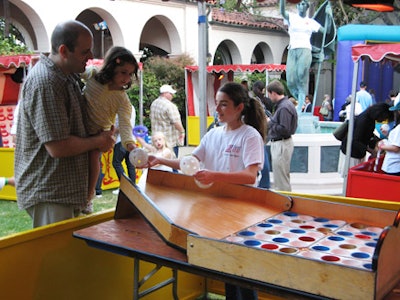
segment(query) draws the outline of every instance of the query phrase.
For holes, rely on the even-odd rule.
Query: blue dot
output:
[[[238,235],[245,236],[251,236],[255,235],[255,232],[249,231],[243,231],[238,233],[240,234]]]
[[[325,246],[315,246],[311,248],[317,251],[326,251],[330,250],[330,248]]]
[[[353,258],[358,258],[365,259],[370,257],[370,255],[366,253],[362,252],[354,252],[356,253],[352,253],[351,256],[355,257]]]
[[[327,222],[330,220],[326,218],[317,217],[319,218],[314,218],[315,223],[316,222],[319,222],[324,223],[322,222]]]
[[[280,224],[283,222],[281,220],[275,219],[271,219],[267,221],[274,224]]]
[[[373,232],[368,231],[365,231],[361,232],[361,234],[369,236],[376,236],[377,234]]]
[[[283,215],[291,217],[299,216],[298,215],[297,213],[288,211],[289,212],[284,212]]]
[[[274,238],[273,241],[279,243],[287,243],[289,240],[290,239],[284,238],[279,237],[281,238]]]
[[[350,232],[346,231],[340,231],[336,233],[343,236],[350,236],[354,235]]]
[[[367,263],[363,265],[363,267],[369,270],[372,270],[372,264],[371,263]]]
[[[302,234],[306,232],[305,230],[299,229],[291,229],[290,231],[291,233]]]
[[[271,224],[265,223],[261,223],[257,225],[257,226],[265,228],[268,228],[274,226]]]
[[[365,244],[366,246],[375,248],[377,244],[376,242],[369,242]]]
[[[329,240],[334,241],[343,241],[344,239],[344,238],[336,236],[332,236],[328,237]]]
[[[339,225],[331,224],[327,224],[323,225],[323,227],[330,228],[337,228],[338,226]]]
[[[250,246],[257,246],[261,244],[261,242],[256,240],[246,240],[244,243],[245,245]]]

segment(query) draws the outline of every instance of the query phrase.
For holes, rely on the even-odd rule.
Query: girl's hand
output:
[[[378,142],[378,149],[381,150],[382,150],[385,145],[385,140],[382,140]]]
[[[204,184],[209,184],[214,182],[213,177],[214,172],[204,169],[199,171],[193,176],[193,177],[201,183]]]
[[[158,158],[156,156],[149,154],[148,159],[147,166],[145,167],[150,168],[156,165],[160,164],[160,162]]]

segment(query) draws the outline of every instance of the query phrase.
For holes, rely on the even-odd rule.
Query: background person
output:
[[[302,113],[303,112],[311,113],[312,111],[312,102],[313,96],[311,95],[306,95],[304,104],[302,109]]]
[[[321,105],[320,113],[321,113],[324,119],[324,121],[332,121],[333,119],[333,107],[332,103],[331,98],[328,94],[325,94],[322,102]],[[323,115],[321,112],[322,109],[325,113]]]
[[[382,166],[382,170],[389,175],[393,175],[400,176],[400,125],[399,127],[400,119],[400,100],[394,105],[388,109],[395,112],[396,126],[389,132],[388,139],[384,141],[379,142],[379,149],[385,151],[385,155]]]
[[[200,142],[200,145],[191,153],[204,165],[204,169],[197,172],[194,176],[199,182],[206,185],[217,182],[224,182],[236,184],[241,184],[256,185],[257,175],[258,171],[263,167],[264,159],[264,143],[266,135],[266,118],[262,107],[259,101],[249,97],[247,91],[238,83],[230,82],[220,87],[216,95],[217,110],[219,121],[224,124],[207,132]],[[238,287],[230,284],[226,284],[226,300],[239,299],[244,299],[248,300],[257,299],[257,293],[253,290]],[[172,160],[158,157],[153,155],[149,155],[149,167],[159,164],[167,165],[175,169],[179,169],[180,160],[176,159]]]
[[[362,163],[365,158],[367,152],[371,153],[373,158],[376,154],[379,138],[374,135],[375,123],[393,119],[393,115],[389,110],[390,106],[386,103],[378,103],[370,107],[355,118],[351,149],[351,153],[349,167],[350,168]],[[346,152],[347,142],[347,134],[341,144],[341,149],[339,157],[338,168],[339,173],[344,177],[347,172],[345,169]]]
[[[154,132],[162,132],[165,136],[167,143],[173,150],[176,157],[180,156],[179,155],[179,146],[184,145],[185,131],[181,121],[181,117],[179,111],[177,107],[172,101],[173,97],[176,92],[170,85],[164,85],[160,87],[160,94],[158,98],[153,101],[150,107],[151,131]]]
[[[89,159],[88,152],[95,149],[106,151],[112,147],[115,141],[113,129],[88,137],[85,125],[84,99],[82,95],[77,74],[84,72],[87,61],[93,57],[92,51],[93,41],[92,33],[83,23],[73,20],[58,24],[51,35],[51,52],[49,56],[41,55],[39,61],[29,73],[22,89],[22,100],[18,120],[14,167],[16,180],[17,202],[20,209],[25,209],[32,218],[34,227],[40,226],[75,217],[87,203]]]
[[[294,148],[292,137],[297,128],[298,118],[295,106],[293,104],[284,94],[284,86],[277,80],[273,80],[267,87],[268,96],[275,105],[275,111],[272,117],[268,118],[268,135],[270,139],[271,145],[270,149],[271,151],[272,169],[274,181],[274,189],[282,191],[291,191],[290,176],[290,165]]]
[[[356,100],[359,104],[360,102],[362,112],[366,110],[369,107],[373,105],[373,99],[371,95],[367,90],[367,86],[365,82],[361,80],[360,85],[360,90],[356,92]]]
[[[265,85],[263,81],[259,80],[253,84],[252,90],[249,96],[254,98],[260,102],[263,108],[265,113],[265,117],[271,116],[274,108],[271,100],[265,96]],[[267,145],[265,143],[264,148],[264,164],[263,168],[260,173],[261,177],[258,184],[258,187],[266,189],[270,189],[270,165],[268,153],[267,149]]]

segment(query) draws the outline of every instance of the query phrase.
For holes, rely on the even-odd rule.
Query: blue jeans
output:
[[[179,146],[175,146],[173,147],[173,151],[174,153],[176,158],[178,158],[179,152]],[[174,169],[173,170],[174,173],[178,173],[178,170]]]
[[[119,142],[114,145],[114,150],[112,164],[114,168],[119,179],[120,179],[122,174],[124,174],[124,170],[122,164],[124,160],[128,171],[128,175],[132,182],[135,183],[136,181],[136,171],[134,166],[130,163],[129,158],[129,152],[122,146],[121,142]]]
[[[98,179],[96,183],[95,192],[96,195],[102,195],[102,181],[104,177],[104,175],[101,170],[100,168],[100,171]]]
[[[265,146],[264,144],[264,165],[262,170],[261,171],[261,177],[258,187],[268,189],[270,188],[270,166],[269,157],[266,144]]]

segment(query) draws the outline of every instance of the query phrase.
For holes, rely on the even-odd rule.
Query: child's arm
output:
[[[163,157],[168,159],[172,159],[176,158],[174,153],[171,149],[167,148],[166,147],[163,151]]]
[[[149,144],[141,137],[137,136],[136,138],[142,146],[144,148],[150,152],[155,153],[156,151],[155,147],[150,144]]]

